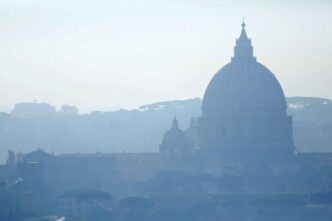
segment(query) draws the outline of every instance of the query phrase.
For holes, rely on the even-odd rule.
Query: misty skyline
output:
[[[93,2],[72,0],[68,1],[47,2],[36,0],[27,2],[3,0],[0,4],[0,66],[1,70],[0,87],[0,107],[12,108],[15,103],[36,101],[54,104],[58,107],[63,104],[75,105],[83,112],[95,110],[110,110],[120,108],[134,108],[140,105],[160,101],[202,97],[208,83],[214,74],[231,59],[236,39],[240,33],[243,15],[247,24],[247,32],[253,43],[255,56],[259,62],[265,64],[276,76],[282,85],[286,96],[311,96],[332,98],[332,82],[331,67],[332,41],[331,14],[332,4],[328,1],[294,1],[286,4],[275,1],[269,1],[263,5],[253,1],[238,1],[231,3],[224,1],[166,1],[106,1],[100,0]]]

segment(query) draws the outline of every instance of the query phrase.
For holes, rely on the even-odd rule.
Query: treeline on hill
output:
[[[93,112],[89,114],[77,115],[32,116],[27,118],[18,118],[6,113],[0,113],[0,161],[3,162],[6,157],[8,149],[25,153],[36,149],[41,148],[48,152],[62,153],[111,152],[136,152],[157,151],[163,134],[170,126],[172,118],[176,115],[182,129],[186,129],[192,116],[200,116],[201,100],[198,98],[188,100],[161,102],[142,106],[138,109],[132,110],[122,110],[107,112]],[[329,99],[300,97],[292,97],[287,99],[289,108],[288,113],[293,116],[294,122],[294,135],[295,145],[302,151],[331,151],[332,140],[332,103]]]

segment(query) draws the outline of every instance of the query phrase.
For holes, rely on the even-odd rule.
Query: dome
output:
[[[266,114],[286,114],[286,103],[283,91],[275,76],[263,65],[255,61],[249,61],[244,65],[238,64],[242,61],[233,61],[226,65],[219,71],[217,73],[210,82],[206,90],[202,105],[203,115],[209,115],[214,116],[218,115],[243,114],[257,114],[261,115]]]
[[[245,115],[286,115],[286,111],[287,107],[285,97],[282,88],[273,73],[264,66],[256,61],[256,59],[253,55],[253,48],[251,45],[251,41],[247,36],[243,25],[242,32],[240,38],[236,40],[236,45],[234,49],[235,54],[231,62],[226,65],[217,72],[210,82],[206,90],[203,100],[202,106],[203,116]]]
[[[178,126],[178,122],[176,118],[174,118],[171,129],[168,130],[163,137],[162,141],[162,145],[166,146],[175,147],[187,147],[188,145],[188,139],[186,133],[179,128]]]
[[[245,25],[243,22],[241,35],[236,41],[236,45],[234,48],[234,55],[229,63],[220,69],[211,80],[206,90],[202,104],[202,115],[198,120],[198,144],[200,151],[207,153],[216,154],[222,157],[224,161],[235,162],[247,159],[251,161],[282,158],[292,155],[294,148],[292,134],[292,117],[287,115],[287,107],[285,97],[282,89],[278,81],[271,71],[257,61],[253,54],[253,48],[245,30]]]

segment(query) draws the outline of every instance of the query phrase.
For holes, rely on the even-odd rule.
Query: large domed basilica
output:
[[[234,48],[234,56],[231,61],[219,70],[211,80],[205,92],[202,105],[202,117],[198,119],[199,148],[203,150],[209,150],[215,152],[219,152],[225,156],[230,157],[235,154],[261,156],[267,157],[268,155],[281,154],[286,154],[288,155],[294,151],[292,137],[292,118],[287,115],[287,107],[285,97],[282,89],[278,81],[272,72],[263,65],[259,63],[253,55],[253,48],[251,44],[251,39],[247,36],[245,28],[245,23],[243,23],[240,37],[236,41],[236,45]]]
[[[203,154],[209,154],[209,157],[214,156],[233,162],[237,160],[254,159],[278,159],[287,158],[293,155],[294,151],[292,132],[292,118],[287,115],[287,106],[285,96],[279,82],[271,71],[257,61],[253,54],[253,49],[250,38],[246,35],[245,24],[243,22],[240,37],[236,40],[236,44],[234,48],[234,55],[231,59],[231,62],[222,67],[214,76],[206,89],[202,104],[202,116],[197,119],[196,135],[195,145],[189,145],[195,152]],[[183,144],[184,137],[178,134],[186,135],[174,126],[165,135],[163,142],[160,146],[160,151],[163,155],[174,156],[186,149],[186,153],[190,152],[187,144]],[[177,145],[170,145],[165,143],[165,137]],[[181,137],[180,141],[177,137]]]

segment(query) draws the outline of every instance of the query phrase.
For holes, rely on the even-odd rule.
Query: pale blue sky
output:
[[[78,106],[82,112],[94,110],[112,110],[120,107],[129,108],[158,101],[202,97],[209,81],[218,69],[228,62],[233,54],[234,39],[239,36],[243,15],[247,24],[247,33],[252,38],[255,54],[258,60],[269,68],[279,80],[287,96],[315,96],[332,98],[332,12],[332,1],[272,1],[266,1],[176,0],[163,1],[159,0],[124,0],[120,1],[104,0],[59,0],[55,1],[35,0],[0,0],[0,109],[4,110],[10,108],[17,102],[25,102],[34,100],[51,103],[55,105],[70,104]]]

